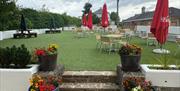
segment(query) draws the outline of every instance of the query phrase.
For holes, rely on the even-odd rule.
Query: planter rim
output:
[[[24,68],[20,69],[10,68],[0,68],[0,71],[4,71],[15,72],[15,71],[18,72],[30,71],[30,73],[33,69],[33,71],[37,69],[35,68],[38,68],[39,65],[35,64],[30,64],[32,65],[26,65],[31,67],[29,68]]]
[[[180,70],[170,70],[156,69],[150,69],[148,66],[160,67],[162,65],[157,65],[145,64],[141,64],[141,68],[146,72],[161,72],[168,73],[166,72],[171,73],[177,72],[180,73]],[[177,67],[174,65],[168,65],[171,67]]]
[[[57,55],[57,53],[55,54],[51,54],[38,56],[38,57],[49,56],[53,55]]]
[[[141,56],[141,54],[135,55],[124,55],[120,54],[120,56]]]

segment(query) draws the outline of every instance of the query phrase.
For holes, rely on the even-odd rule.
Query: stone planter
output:
[[[163,70],[151,69],[148,67],[153,65],[141,65],[144,75],[145,73],[145,78],[146,80],[150,80],[151,81],[153,86],[166,87],[180,87],[180,70]],[[161,65],[156,65],[154,66],[158,67]],[[171,67],[173,66],[175,65],[171,65]]]
[[[0,91],[28,91],[29,85],[30,87],[29,80],[32,76],[32,75],[38,71],[38,65],[29,65],[27,66],[31,68],[17,69],[13,69],[7,68],[9,69],[3,68],[1,68],[0,71]]]
[[[141,55],[120,55],[121,62],[122,66],[122,70],[124,71],[128,71],[133,72],[141,70],[140,69],[140,63]]]
[[[54,55],[50,55],[40,56],[38,57],[39,61],[39,70],[42,71],[52,71],[56,68],[57,62],[57,54],[52,54]]]

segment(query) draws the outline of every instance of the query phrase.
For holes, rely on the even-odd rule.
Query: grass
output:
[[[8,39],[1,41],[0,42],[0,47],[6,47],[8,46],[25,44],[28,48],[30,50],[34,50],[34,48],[43,47],[45,47],[49,45],[50,44],[54,43],[59,45],[58,54],[58,63],[62,64],[64,65],[66,70],[116,70],[116,66],[120,63],[119,55],[117,53],[111,54],[110,55],[107,53],[102,53],[97,50],[96,49],[96,40],[94,35],[92,35],[86,38],[74,38],[74,34],[71,32],[64,32],[60,34],[46,34],[38,35],[38,37],[36,38],[22,39]],[[143,47],[143,52],[142,54],[141,63],[154,64],[160,64],[154,58],[160,55],[152,53],[152,49],[156,48],[152,46],[146,46],[146,41],[139,38],[134,38],[129,42],[132,44],[136,44],[142,47]],[[165,48],[171,51],[170,58],[173,61],[170,61],[170,64],[174,64],[178,62],[180,59],[180,57],[178,57],[179,53],[175,56],[173,54],[175,51],[177,47],[175,43],[171,42],[167,42]]]

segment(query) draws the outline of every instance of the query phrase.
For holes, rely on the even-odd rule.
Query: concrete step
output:
[[[60,87],[60,91],[120,91],[120,88],[118,87],[119,86],[113,83],[63,83]]]
[[[93,82],[100,83],[114,83],[116,82],[116,78],[117,76],[116,72],[112,71],[65,71],[63,75],[63,82],[68,83],[95,83]]]

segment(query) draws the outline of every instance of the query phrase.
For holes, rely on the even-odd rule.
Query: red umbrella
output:
[[[88,16],[88,20],[87,25],[89,29],[92,29],[93,25],[92,20],[92,11],[90,9]]]
[[[106,28],[109,24],[108,17],[108,15],[106,3],[103,5],[102,16],[102,22],[101,23],[102,27]]]
[[[86,26],[86,14],[84,14],[82,18],[82,22],[83,26]]]
[[[169,17],[168,4],[168,0],[158,0],[157,3],[155,12],[153,17],[153,21],[152,22],[150,31],[153,33],[156,38],[156,39],[161,45],[165,43],[167,38],[168,33],[169,21]]]

